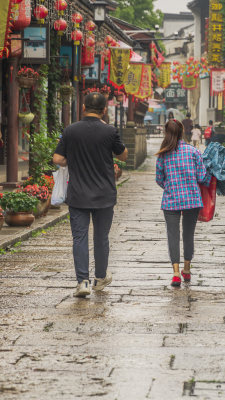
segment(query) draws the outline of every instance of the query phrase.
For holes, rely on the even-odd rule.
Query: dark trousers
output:
[[[180,263],[180,223],[181,213],[183,216],[182,224],[183,226],[183,240],[184,256],[184,260],[191,261],[193,257],[194,253],[194,234],[198,216],[200,208],[193,208],[195,209],[182,210],[164,210],[164,215],[166,223],[167,229],[168,243],[169,253],[171,260],[171,264]]]
[[[113,207],[97,209],[80,209],[69,207],[70,217],[70,221],[73,239],[73,252],[76,276],[77,276],[78,283],[89,279],[89,258],[88,235],[90,220],[90,215],[92,215],[93,226],[94,230],[94,247],[95,269],[95,278],[105,278],[108,265],[109,247],[109,241],[108,237],[112,222],[113,216]]]

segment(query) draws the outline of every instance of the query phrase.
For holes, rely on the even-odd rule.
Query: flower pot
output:
[[[17,76],[17,79],[16,77],[19,86],[22,88],[29,88],[33,87],[36,84],[37,80],[37,79],[33,77]]]
[[[5,221],[7,225],[12,226],[29,226],[33,223],[35,218],[33,214],[30,212],[19,212],[7,211],[5,217]]]
[[[31,113],[20,113],[18,114],[19,118],[24,125],[29,125],[33,120],[35,116],[35,114],[34,114],[30,112]]]
[[[4,219],[3,215],[0,215],[0,229],[1,231],[4,221]]]

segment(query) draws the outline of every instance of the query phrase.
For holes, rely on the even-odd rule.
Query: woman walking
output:
[[[207,172],[202,160],[200,152],[194,147],[183,141],[184,128],[182,123],[176,120],[169,120],[165,126],[165,136],[160,149],[157,154],[156,173],[156,181],[159,186],[164,189],[161,207],[164,213],[167,229],[169,253],[174,273],[171,284],[173,286],[181,286],[181,274],[185,282],[191,282],[190,264],[194,253],[194,234],[198,216],[200,210],[203,206],[201,195],[198,183],[202,183],[209,185],[211,176]],[[180,261],[180,220],[182,214],[184,258],[184,267],[180,273],[179,267]]]

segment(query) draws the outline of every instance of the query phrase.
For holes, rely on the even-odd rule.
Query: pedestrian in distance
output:
[[[92,215],[94,237],[95,279],[92,287],[94,291],[103,290],[112,280],[112,274],[108,271],[109,241],[108,237],[113,217],[113,209],[116,202],[116,189],[114,173],[113,152],[120,161],[126,161],[128,153],[115,127],[105,123],[101,120],[106,112],[106,99],[101,93],[93,92],[85,97],[83,109],[84,117],[81,121],[74,123],[66,128],[53,156],[53,162],[62,166],[68,165],[69,179],[66,202],[69,207],[71,228],[73,239],[73,252],[76,276],[78,283],[74,297],[84,297],[90,294],[88,233],[90,221]]]
[[[192,134],[191,139],[193,143],[193,146],[197,148],[198,149],[199,149],[199,145],[201,140],[201,134],[202,136],[200,126],[197,124],[195,124],[195,125],[191,132]]]
[[[204,133],[205,143],[206,148],[212,140],[215,134],[215,131],[213,125],[213,121],[211,120],[209,120],[209,124],[207,128],[205,129]]]
[[[192,133],[191,132],[193,128],[193,122],[191,118],[191,114],[189,112],[186,114],[186,118],[182,121],[182,123],[184,127],[184,138],[187,143],[190,143],[191,141],[191,137]]]
[[[170,119],[174,119],[174,115],[172,111],[170,111],[168,115],[168,117],[166,121],[167,123]]]
[[[160,149],[157,154],[156,171],[156,181],[159,186],[164,189],[161,207],[163,211],[167,229],[168,243],[169,253],[174,274],[172,280],[171,285],[175,287],[181,286],[181,274],[185,282],[190,282],[191,278],[190,266],[194,253],[194,234],[199,212],[203,205],[200,189],[198,183],[204,183],[208,187],[211,177],[207,172],[202,159],[201,153],[194,147],[182,140],[184,129],[183,124],[176,120],[169,120],[165,126],[165,136]],[[180,273],[180,221],[182,215],[183,240],[184,256],[184,267]]]

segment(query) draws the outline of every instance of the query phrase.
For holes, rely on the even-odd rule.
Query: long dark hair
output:
[[[179,140],[181,140],[183,135],[184,127],[182,123],[180,121],[176,120],[169,120],[165,125],[165,136],[160,148],[160,150],[155,154],[157,155],[161,155],[170,152],[177,149]]]

